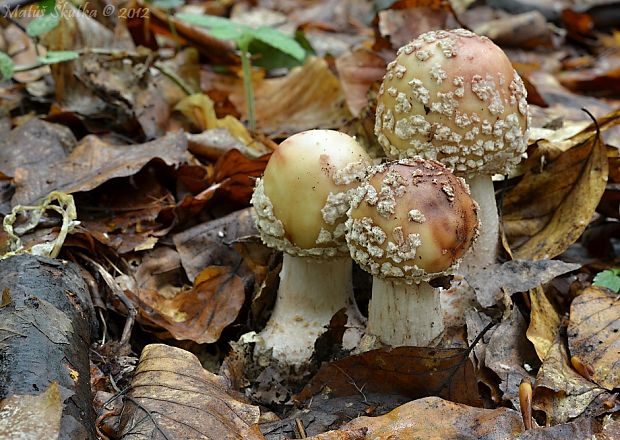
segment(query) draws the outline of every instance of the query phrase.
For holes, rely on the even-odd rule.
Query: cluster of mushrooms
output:
[[[265,329],[256,337],[257,350],[270,351],[274,359],[290,365],[301,365],[311,357],[315,342],[339,310],[346,309],[350,329],[363,327],[365,321],[354,302],[352,284],[352,260],[373,276],[372,294],[365,331],[387,345],[429,346],[441,338],[444,326],[438,290],[429,284],[433,278],[486,266],[496,261],[499,225],[491,176],[506,173],[520,161],[527,147],[528,110],[524,85],[503,51],[488,39],[463,29],[428,32],[399,49],[396,59],[389,63],[378,96],[375,133],[387,157],[381,164],[373,161],[354,138],[334,130],[312,130],[296,134],[284,141],[272,155],[262,179],[258,179],[252,200],[261,237],[266,245],[284,252],[276,304]],[[353,331],[344,345],[355,346],[358,337]]]

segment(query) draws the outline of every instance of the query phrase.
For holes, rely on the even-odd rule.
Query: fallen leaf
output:
[[[490,307],[495,305],[504,292],[509,295],[519,292],[525,292],[549,281],[560,275],[579,269],[581,265],[573,263],[567,263],[557,260],[530,261],[524,260],[514,260],[499,264],[494,264],[484,268],[478,272],[465,277],[468,284],[475,290],[478,301],[483,307]]]
[[[255,94],[256,116],[258,130],[275,137],[284,137],[301,131],[318,127],[325,128],[338,128],[352,117],[346,106],[344,94],[339,80],[330,70],[326,62],[322,58],[309,57],[303,66],[292,69],[288,75],[282,78],[262,79],[254,83]],[[231,101],[246,115],[244,94],[240,84],[234,90],[230,97]]]
[[[174,197],[162,183],[166,171],[158,167],[148,165],[130,178],[117,178],[106,182],[91,191],[78,193],[75,197],[82,228],[100,242],[117,250],[120,255],[133,251],[150,249],[174,224],[173,210],[175,206]]]
[[[38,395],[14,395],[0,401],[0,437],[6,439],[46,440],[56,438],[60,435],[60,428],[63,409],[59,384],[54,381],[49,386],[46,391]]]
[[[530,323],[527,332],[527,338],[533,345],[540,360],[543,361],[552,345],[559,335],[561,319],[558,313],[551,303],[542,287],[537,287],[530,290],[530,298],[531,306]]]
[[[474,405],[481,405],[472,363],[468,358],[466,349],[446,349],[419,347],[395,347],[375,350],[352,356],[324,365],[319,371],[294,399],[298,401],[304,401],[317,394],[324,388],[328,387],[332,396],[345,396],[359,393],[360,387],[370,392],[397,394],[413,398],[435,395],[458,402]]]
[[[362,439],[384,440],[401,439],[430,439],[453,440],[467,439],[490,440],[501,438],[513,438],[523,431],[521,416],[518,412],[507,408],[489,409],[476,408],[444,400],[438,397],[428,397],[409,402],[380,417],[360,417],[345,425],[338,431],[334,431],[308,438],[314,440],[340,440],[357,438]],[[367,430],[362,437],[349,435],[348,437],[341,434],[354,433],[360,430]]]
[[[503,225],[515,258],[536,260],[552,258],[560,254],[578,239],[589,223],[602,196],[607,182],[608,168],[605,146],[597,135],[593,135],[583,142],[561,154],[541,172],[528,171],[519,183],[505,195],[503,207]]]
[[[385,60],[376,53],[368,49],[362,47],[346,53],[336,59],[336,66],[349,109],[354,116],[359,116],[362,110],[368,103],[367,95],[373,83],[380,81],[385,73],[385,68],[386,64]]]
[[[136,173],[150,161],[157,158],[170,166],[175,166],[188,161],[187,142],[182,132],[168,134],[152,142],[136,145],[115,145],[105,142],[93,135],[86,136],[65,159],[50,163],[43,167],[38,164],[28,167],[21,167],[16,170],[15,176],[16,192],[12,199],[14,205],[21,204],[28,205],[36,202],[54,190],[69,194],[80,191],[88,191],[113,178],[130,176]]]
[[[484,362],[487,367],[497,374],[501,381],[499,385],[500,389],[503,393],[503,398],[512,402],[515,408],[519,408],[519,385],[524,378],[528,378],[533,381],[532,377],[526,368],[531,369],[536,366],[537,360],[533,352],[531,344],[525,336],[527,325],[523,317],[517,307],[513,307],[508,318],[501,322],[493,332],[486,348]]]
[[[569,347],[571,356],[575,356],[583,363],[593,369],[592,379],[600,386],[609,390],[620,387],[620,302],[616,295],[602,288],[592,286],[575,298],[571,304],[568,332]]]
[[[249,158],[245,156],[238,151],[233,149],[224,154],[216,163],[213,170],[212,183],[219,184],[217,191],[222,194],[232,201],[247,205],[250,200],[255,184],[257,178],[261,177],[270,158],[270,154],[264,155],[254,159]]]
[[[13,176],[17,167],[39,166],[41,162],[52,163],[64,159],[74,147],[76,143],[75,137],[67,127],[61,125],[53,124],[38,119],[34,119],[17,127],[0,140],[0,172],[7,176]]]
[[[518,14],[509,14],[498,19],[485,21],[472,29],[475,33],[488,37],[501,47],[516,47],[524,49],[532,49],[545,47],[549,48],[553,47],[553,33],[544,16],[539,10],[534,10]]]
[[[252,428],[258,423],[260,412],[259,408],[245,402],[242,397],[231,390],[226,380],[204,369],[195,355],[182,349],[161,344],[151,344],[144,348],[126,399],[121,422],[122,439],[208,439],[217,440],[239,438],[260,440],[264,438]]]
[[[212,265],[233,267],[242,269],[242,277],[246,276],[247,267],[243,267],[243,256],[230,244],[234,241],[243,237],[258,235],[253,214],[253,207],[242,210],[236,211],[226,216],[200,224],[176,234],[172,238],[181,259],[182,264],[189,278],[192,282],[204,268]]]
[[[135,292],[128,290],[127,295],[134,303],[139,310],[139,320],[152,326],[165,329],[175,338],[179,340],[190,340],[200,343],[212,343],[218,340],[223,329],[235,320],[245,299],[245,294],[243,282],[229,267],[215,266],[209,266],[199,273],[194,282],[194,287],[190,290],[184,290],[172,298],[167,298],[161,295],[156,290],[146,289],[139,289]]]
[[[547,424],[556,424],[566,422],[580,415],[589,406],[591,402],[605,391],[580,375],[571,367],[565,345],[559,337],[550,348],[536,377],[533,402],[533,408],[543,411],[546,415]]]

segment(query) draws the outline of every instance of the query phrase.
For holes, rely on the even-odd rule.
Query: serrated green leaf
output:
[[[4,52],[0,51],[0,75],[2,76],[2,80],[9,80],[13,76],[14,68],[14,64],[11,58]]]
[[[272,28],[263,26],[251,31],[251,35],[255,38],[293,57],[298,60],[304,60],[306,53],[302,46],[293,38],[288,36],[277,30]]]
[[[186,1],[182,0],[154,0],[150,3],[154,6],[164,10],[176,8],[184,5]]]
[[[594,278],[594,285],[607,288],[617,293],[620,291],[620,276],[618,276],[619,270],[617,269],[610,270],[606,270],[598,273]]]
[[[39,62],[43,64],[53,64],[73,60],[79,58],[79,53],[74,51],[48,51],[45,56],[38,57]]]
[[[27,33],[30,37],[37,37],[42,35],[50,31],[56,27],[60,22],[60,16],[57,12],[53,12],[34,19],[29,23],[26,29]]]

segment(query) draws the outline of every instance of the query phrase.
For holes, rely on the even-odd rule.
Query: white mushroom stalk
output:
[[[348,215],[346,236],[352,258],[374,277],[371,302],[369,306],[368,333],[378,336],[383,343],[395,346],[405,345],[424,346],[433,345],[442,334],[443,322],[438,291],[428,284],[429,280],[452,272],[458,265],[460,259],[475,239],[478,227],[477,204],[471,197],[467,185],[463,179],[455,176],[439,162],[413,158],[372,167],[365,182],[353,194]]]
[[[299,365],[309,360],[313,352],[316,339],[323,333],[333,317],[339,310],[346,308],[349,328],[361,328],[363,320],[353,299],[351,261],[344,236],[346,212],[349,207],[349,193],[361,179],[371,161],[365,151],[349,135],[329,130],[312,130],[294,135],[283,142],[272,155],[262,178],[257,183],[252,199],[257,215],[257,226],[265,245],[285,252],[276,303],[266,327],[259,335],[256,348],[259,353],[271,350],[272,357],[283,364]],[[344,343],[351,349],[359,338],[354,332],[346,332]]]
[[[392,159],[417,156],[437,160],[467,180],[474,198],[480,206],[481,232],[477,242],[466,256],[459,272],[463,274],[474,272],[495,262],[499,240],[499,221],[491,177],[495,174],[506,174],[520,161],[527,148],[528,108],[524,84],[503,51],[490,40],[463,29],[445,31],[433,31],[425,33],[398,50],[397,58],[389,64],[379,92],[376,116],[375,133],[387,156]]]

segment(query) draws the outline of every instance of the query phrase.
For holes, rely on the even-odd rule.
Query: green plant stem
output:
[[[249,127],[251,131],[256,131],[256,123],[254,101],[254,94],[252,80],[252,75],[249,49],[249,44],[252,37],[244,35],[237,43],[241,53],[243,81]]]

